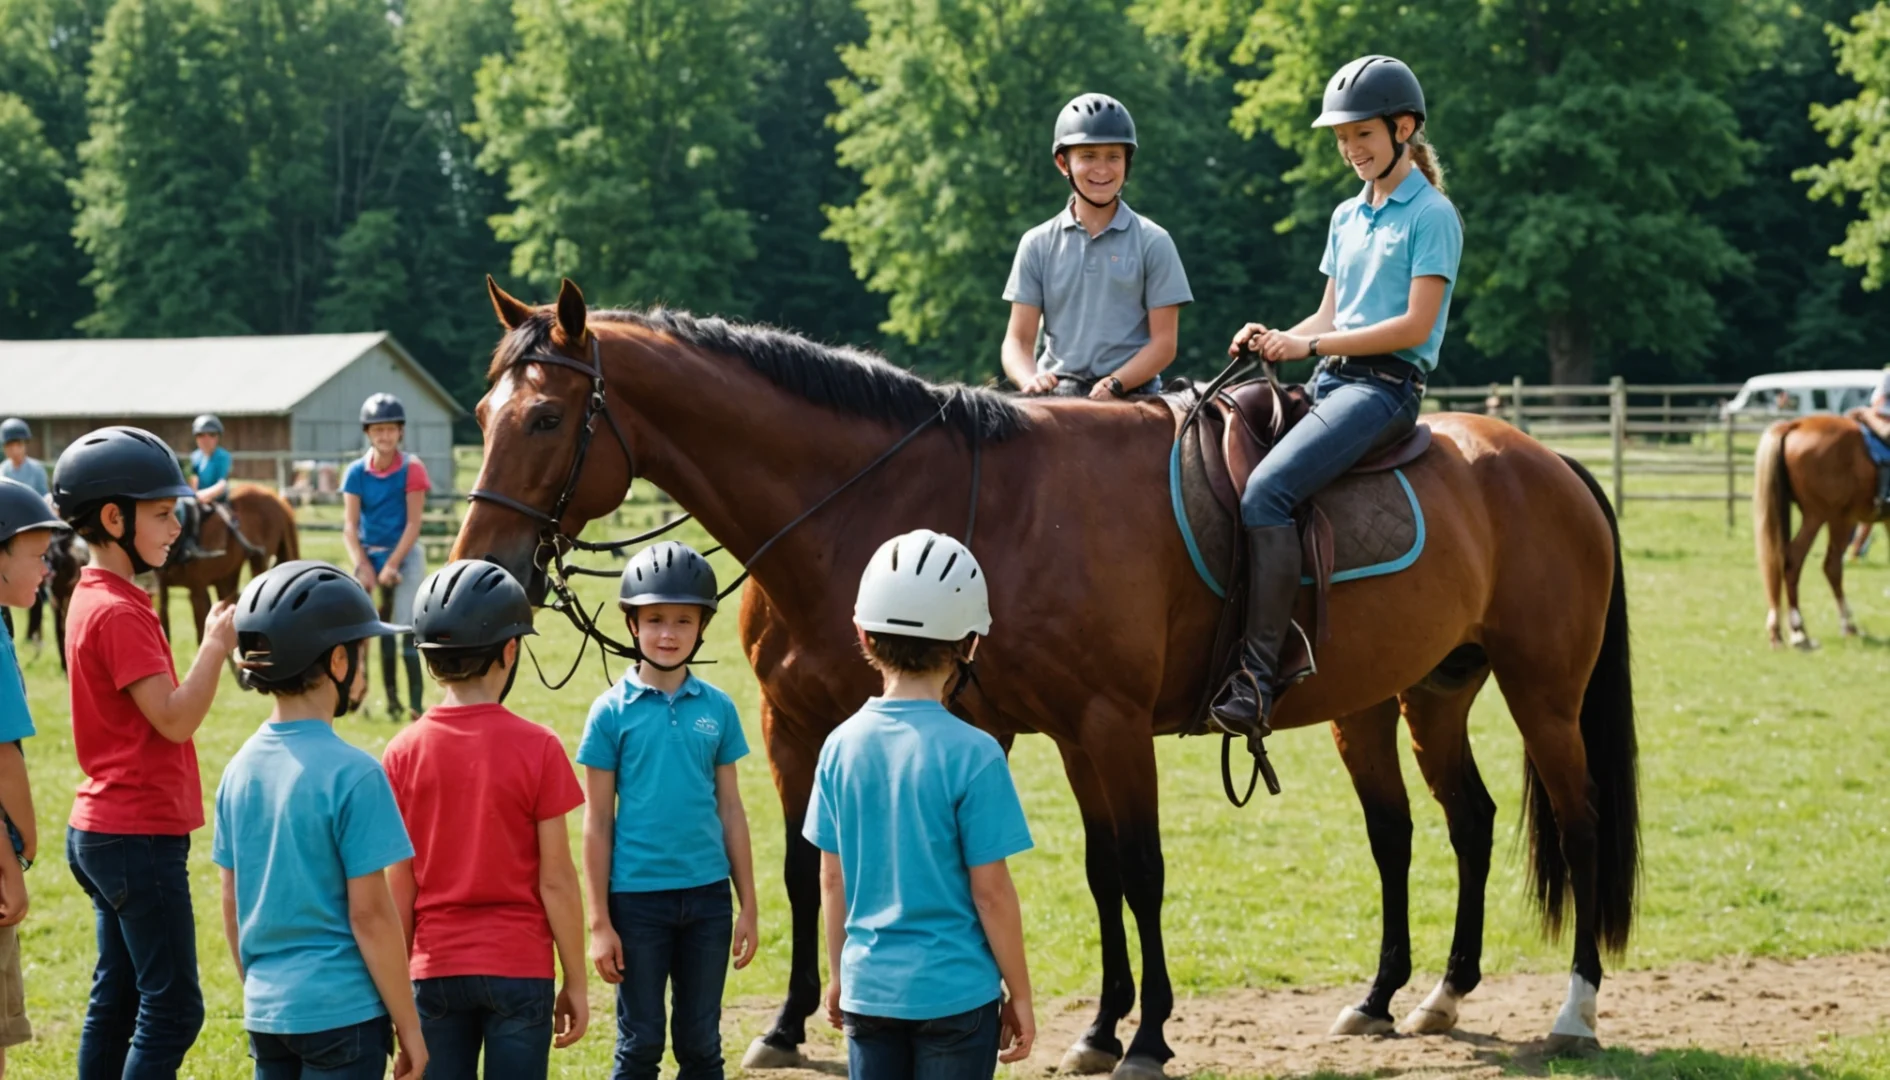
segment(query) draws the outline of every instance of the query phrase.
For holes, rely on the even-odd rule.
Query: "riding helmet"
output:
[[[640,551],[630,560],[621,578],[619,606],[625,610],[642,605],[674,603],[700,605],[712,613],[718,609],[719,602],[716,576],[713,569],[703,557],[688,545],[674,541],[666,541]]]
[[[1426,106],[1421,86],[1412,70],[1399,59],[1382,55],[1370,55],[1348,62],[1331,77],[1324,92],[1322,112],[1311,126],[1319,128],[1408,113],[1413,114],[1421,128],[1426,118]]]
[[[861,579],[855,610],[855,623],[864,631],[956,642],[971,634],[987,635],[991,625],[987,585],[977,560],[964,545],[952,537],[923,528],[888,540],[876,551]]]
[[[224,428],[219,418],[213,414],[204,414],[199,416],[193,421],[192,430],[193,436],[207,434],[213,434],[221,437],[224,433]]]
[[[20,533],[40,529],[67,531],[71,526],[58,518],[45,498],[32,488],[12,479],[0,478],[0,544],[4,544]]]
[[[360,418],[363,427],[380,423],[393,423],[402,424],[406,422],[403,405],[397,397],[388,393],[376,393],[367,398],[361,409]]]
[[[413,607],[413,631],[419,649],[469,649],[500,645],[519,636],[534,635],[532,606],[524,590],[508,571],[494,563],[478,560],[456,560],[430,575],[421,586]]]
[[[127,426],[101,428],[82,436],[67,447],[58,460],[51,483],[52,500],[69,521],[100,501],[116,498],[138,501],[185,498],[193,494],[170,447],[149,431]]]
[[[29,424],[23,419],[15,417],[0,421],[0,443],[8,443],[16,441],[28,441],[33,437]]]
[[[327,562],[298,560],[280,564],[251,580],[237,601],[235,617],[239,659],[245,669],[245,684],[256,690],[299,675],[324,657],[337,645],[405,632],[410,628],[382,622],[370,596],[352,576]],[[347,710],[348,687],[343,685],[337,705],[337,717]]]
[[[1137,144],[1136,129],[1128,110],[1115,98],[1099,93],[1085,93],[1071,100],[1058,114],[1053,141],[1053,154],[1061,154],[1068,146],[1099,144],[1126,144],[1132,153]]]

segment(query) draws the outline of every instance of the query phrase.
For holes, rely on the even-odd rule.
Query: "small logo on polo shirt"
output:
[[[708,717],[699,717],[694,721],[694,726],[697,731],[711,736],[719,734],[719,725],[715,719]]]

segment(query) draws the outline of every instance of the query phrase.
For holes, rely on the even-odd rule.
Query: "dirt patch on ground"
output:
[[[1477,1077],[1502,1075],[1504,1063],[1535,1056],[1567,989],[1566,975],[1512,975],[1487,978],[1463,1003],[1457,1031],[1440,1037],[1330,1038],[1324,1033],[1339,1011],[1359,997],[1362,987],[1237,991],[1181,1000],[1166,1030],[1177,1056],[1167,1067],[1171,1077],[1199,1073],[1299,1077],[1324,1072],[1381,1078],[1438,1075]],[[1890,953],[1865,953],[1791,961],[1737,959],[1609,975],[1601,988],[1599,1033],[1605,1046],[1643,1051],[1696,1048],[1734,1055],[1798,1061],[1828,1037],[1865,1035],[1890,1029]],[[1040,1011],[1037,1050],[1022,1075],[1049,1075],[1094,1014],[1092,999],[1053,1001]],[[845,1074],[844,1050],[839,1036],[819,1020],[810,1026],[811,1069],[768,1074],[786,1079]],[[755,1002],[732,1011],[733,1026],[745,1043],[770,1020],[773,1006]],[[1394,1015],[1403,1016],[1430,988],[1434,979],[1414,981],[1393,1005]],[[1125,1044],[1133,1028],[1133,1017],[1121,1032]]]

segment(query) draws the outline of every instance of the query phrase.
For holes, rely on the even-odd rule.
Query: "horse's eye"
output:
[[[562,417],[554,413],[540,415],[533,420],[531,428],[534,432],[547,432],[555,430],[560,426]]]

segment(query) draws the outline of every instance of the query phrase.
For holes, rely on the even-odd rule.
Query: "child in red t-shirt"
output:
[[[70,601],[66,642],[75,751],[84,774],[69,820],[67,859],[74,876],[95,906],[99,955],[80,1039],[77,1073],[81,1079],[174,1075],[204,1022],[186,861],[190,833],[204,824],[202,791],[192,738],[211,706],[224,660],[235,645],[232,602],[219,602],[208,615],[201,648],[181,685],[147,593],[131,578],[164,564],[181,529],[172,513],[176,500],[192,493],[170,448],[148,431],[115,426],[90,433],[71,443],[58,462],[51,490],[60,513],[90,545],[91,556]]]
[[[549,1049],[574,1044],[589,1024],[581,897],[565,817],[584,802],[582,789],[556,733],[509,712],[501,703],[516,675],[521,636],[532,634],[532,608],[522,587],[501,566],[464,559],[447,565],[424,581],[413,607],[413,634],[446,700],[392,739],[382,759],[415,850],[413,859],[390,868],[388,878],[410,939],[410,971],[434,1076],[472,1078],[483,1047],[486,1078],[541,1080],[547,1075]],[[565,979],[561,989],[554,986],[553,947]]]

